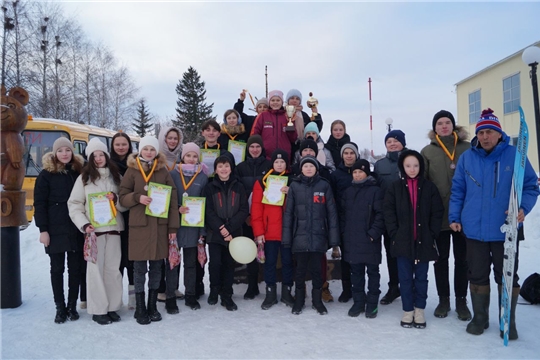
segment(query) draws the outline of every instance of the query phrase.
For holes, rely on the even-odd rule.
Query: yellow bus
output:
[[[22,134],[25,146],[24,163],[26,171],[22,190],[26,191],[26,198],[25,209],[27,216],[28,222],[31,222],[34,212],[33,201],[34,203],[34,190],[35,182],[42,168],[42,159],[43,155],[52,150],[54,141],[60,137],[65,137],[70,139],[74,145],[75,153],[80,154],[84,157],[84,151],[89,140],[96,137],[106,144],[110,152],[112,144],[112,138],[117,132],[90,125],[80,124],[73,122],[55,119],[33,118],[30,114],[28,117],[28,123]],[[132,141],[134,152],[138,148],[138,144],[140,140],[138,136],[129,135]]]

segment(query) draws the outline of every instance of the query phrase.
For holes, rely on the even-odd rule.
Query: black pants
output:
[[[167,289],[168,283],[167,279],[166,281],[166,276],[168,275],[168,271],[170,270],[168,263],[168,262],[165,258],[162,262],[161,267],[161,275],[159,284],[158,293],[165,293]],[[179,279],[180,267],[178,266],[173,269],[177,272],[175,279],[176,279],[175,287],[174,290],[178,289],[179,287]]]
[[[450,239],[452,236],[452,243],[454,259],[454,292],[456,297],[466,297],[468,284],[467,274],[468,270],[467,263],[467,251],[466,238],[462,232],[455,232],[451,230],[441,231],[437,241],[437,245],[439,253],[439,259],[433,263],[437,290],[439,297],[450,297],[449,273]]]
[[[352,282],[352,289],[353,299],[357,301],[361,299],[365,293],[366,278],[366,271],[368,278],[367,287],[368,291],[367,294],[372,303],[378,303],[378,297],[381,293],[380,288],[380,279],[379,264],[371,264],[359,263],[357,264],[349,264],[350,269],[351,271],[349,275]]]
[[[67,255],[68,277],[68,302],[76,302],[78,297],[81,278],[81,261],[85,261],[83,259],[82,251],[75,252],[74,251],[50,254],[49,253],[50,261],[50,272],[52,289],[55,303],[65,303],[64,290],[64,276],[66,253]]]
[[[391,239],[386,230],[383,236],[384,238],[384,248],[385,246],[387,264],[389,277],[389,281],[388,286],[399,286],[398,268],[397,263],[397,259],[391,256]]]
[[[312,252],[299,252],[294,254],[295,256],[297,265],[295,278],[296,288],[299,289],[303,289],[305,286],[305,280],[307,272],[309,272],[312,278],[312,283],[313,289],[322,289],[323,281],[321,271],[321,257],[326,256],[324,253]]]
[[[493,268],[495,281],[498,285],[502,285],[502,276],[504,249],[504,241],[494,241],[490,242],[466,239],[467,249],[468,277],[471,284],[478,285],[490,285],[489,277],[491,270],[491,266],[493,263]],[[519,240],[517,246],[514,267],[513,287],[519,287],[518,282],[519,278],[517,274],[519,253]]]
[[[210,287],[215,288],[219,288],[221,292],[219,293],[232,296],[233,292],[232,284],[233,286],[234,276],[235,262],[226,246],[214,243],[209,243],[208,245],[210,262],[209,260]]]
[[[200,266],[197,260],[197,247],[182,248],[183,255],[184,273],[184,278],[185,294],[188,296],[196,296],[196,266]],[[166,260],[166,269],[167,273],[166,278],[166,297],[171,298],[175,297],[175,291],[178,287],[179,281],[179,265],[172,269],[171,270],[168,260]]]

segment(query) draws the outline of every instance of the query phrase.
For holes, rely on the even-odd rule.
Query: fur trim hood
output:
[[[226,124],[222,124],[221,127],[221,133],[224,134],[228,134],[233,136],[245,133],[245,126],[244,124],[240,124],[232,126]]]
[[[469,136],[468,131],[464,126],[456,125],[454,131],[457,133],[459,142],[460,141],[467,141]],[[438,143],[435,137],[436,134],[434,130],[430,130],[428,133],[428,138],[433,142]]]
[[[136,159],[139,155],[138,153],[133,153],[128,156],[127,163],[128,168],[132,168],[138,171],[139,171],[138,165]],[[167,162],[166,158],[164,154],[160,152],[155,159],[159,162],[157,163],[155,171],[161,170],[159,169],[163,168],[166,168],[167,164]],[[145,162],[141,162],[142,167],[145,172],[149,171],[150,169],[147,163]]]
[[[54,158],[55,156],[53,152],[47,152],[42,158],[42,169],[47,171],[51,173],[67,173],[64,163],[59,162],[55,165]],[[73,163],[78,163],[80,170],[84,166],[85,162],[83,157],[78,154],[73,154]]]

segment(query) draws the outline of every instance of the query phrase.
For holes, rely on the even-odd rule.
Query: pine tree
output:
[[[176,88],[176,92],[178,96],[176,111],[176,120],[173,120],[173,125],[181,129],[184,135],[184,142],[191,142],[202,143],[201,129],[202,123],[210,119],[216,119],[212,115],[213,103],[209,105],[206,104],[206,97],[205,82],[201,82],[200,76],[194,68],[190,66],[188,70],[183,75]]]
[[[154,119],[150,116],[145,103],[145,99],[140,99],[137,108],[137,116],[132,124],[135,131],[141,138],[147,135],[148,131],[153,125],[150,120]]]

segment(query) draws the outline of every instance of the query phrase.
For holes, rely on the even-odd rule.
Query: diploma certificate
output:
[[[220,150],[210,149],[200,149],[200,162],[206,164],[210,172],[211,173],[207,174],[209,178],[213,176],[214,174],[213,170],[214,168],[214,163],[216,159],[220,156]]]
[[[263,195],[262,203],[272,205],[281,206],[284,204],[285,194],[281,192],[281,188],[287,185],[287,177],[269,175],[266,180],[266,186]]]
[[[148,195],[152,200],[150,204],[146,208],[145,214],[150,216],[162,218],[168,218],[168,213],[172,191],[172,186],[150,182],[148,185]]]
[[[233,156],[235,160],[235,164],[237,165],[245,160],[246,148],[247,144],[246,143],[237,141],[229,140],[228,145],[228,150]]]
[[[182,206],[189,208],[189,213],[181,215],[181,226],[192,227],[204,227],[205,219],[205,205],[206,199],[203,197],[183,197]]]
[[[106,226],[116,225],[117,223],[116,218],[111,207],[112,202],[105,196],[109,193],[107,192],[102,192],[98,193],[88,194],[88,201],[90,213],[90,221],[92,225],[96,228]]]

